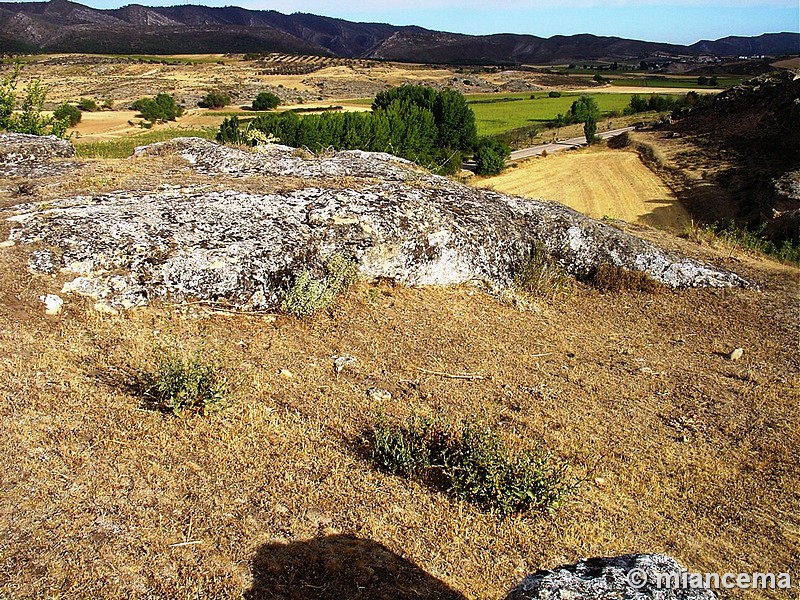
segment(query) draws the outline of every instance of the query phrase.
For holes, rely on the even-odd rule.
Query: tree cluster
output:
[[[650,111],[661,112],[671,112],[673,116],[677,116],[695,107],[708,105],[713,102],[714,94],[705,94],[701,95],[693,91],[681,96],[663,96],[656,94],[652,94],[648,98],[635,93],[631,98],[629,104],[625,109],[625,114],[633,114]]]
[[[256,97],[252,103],[252,109],[256,111],[273,110],[280,104],[280,98],[276,95],[270,92],[260,92]]]
[[[219,92],[210,92],[198,103],[200,107],[215,109],[222,108],[229,105],[231,102],[231,97],[227,94]]]
[[[175,100],[171,95],[164,93],[160,93],[154,98],[141,98],[137,100],[131,105],[133,109],[138,111],[145,119],[151,122],[176,120],[183,112],[183,108],[177,104]]]
[[[413,161],[443,173],[454,173],[461,168],[463,156],[474,149],[477,139],[475,118],[463,95],[453,90],[437,91],[430,87],[407,85],[381,92],[374,100],[371,113],[330,113],[310,115],[301,118],[292,112],[259,115],[248,127],[279,139],[281,143],[317,151],[331,147],[338,150],[353,149],[390,153]],[[217,135],[218,142],[241,143],[252,137],[240,131],[238,122],[230,118],[223,123]]]
[[[43,115],[43,108],[46,97],[47,88],[41,85],[38,79],[33,81],[25,88],[21,102],[21,111],[15,112],[17,101],[17,86],[21,65],[17,62],[11,74],[0,80],[0,130],[36,135],[54,135],[65,138],[67,126],[71,123],[69,119]]]

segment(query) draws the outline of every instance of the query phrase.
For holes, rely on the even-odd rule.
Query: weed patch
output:
[[[298,273],[291,287],[287,290],[281,305],[282,311],[295,316],[306,316],[329,306],[335,298],[356,281],[358,276],[358,268],[356,262],[336,253],[325,262],[325,277],[316,279],[311,271],[305,269]]]
[[[191,358],[186,359],[176,350],[160,350],[155,370],[139,373],[137,386],[146,403],[153,408],[181,416],[186,412],[199,412],[206,415],[222,410],[229,392],[227,382],[220,372],[217,366],[203,360],[199,351],[195,352]]]
[[[800,243],[795,244],[790,240],[785,240],[779,245],[765,237],[766,222],[754,230],[739,227],[731,220],[726,227],[722,227],[717,223],[706,225],[700,225],[693,222],[687,226],[683,233],[683,237],[700,244],[714,246],[720,244],[724,246],[734,247],[756,252],[769,256],[786,263],[800,264]]]
[[[519,292],[536,296],[549,300],[571,297],[575,290],[575,283],[573,278],[566,273],[564,269],[553,260],[542,246],[537,246],[530,253],[519,265],[516,270],[513,281],[515,290]]]
[[[567,475],[568,463],[554,460],[549,453],[540,449],[531,449],[511,454],[500,436],[487,427],[474,421],[466,420],[454,425],[443,424],[433,420],[414,417],[402,425],[389,423],[384,415],[379,414],[370,433],[372,461],[379,467],[393,474],[416,479],[435,489],[441,489],[453,497],[470,503],[486,511],[503,517],[518,513],[546,513],[552,511],[575,486]]]

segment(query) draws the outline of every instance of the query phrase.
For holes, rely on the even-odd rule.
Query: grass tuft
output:
[[[372,449],[371,456],[376,465],[390,473],[419,480],[436,489],[441,489],[457,499],[468,502],[490,513],[504,517],[516,513],[550,513],[574,487],[567,474],[568,463],[554,460],[545,450],[533,449],[511,454],[499,435],[487,427],[474,421],[465,420],[454,426],[427,419],[413,417],[404,425],[391,424],[379,413],[371,432]]]
[[[539,245],[532,250],[529,256],[520,263],[515,272],[513,283],[516,291],[550,300],[561,298],[567,299],[572,296],[575,290],[575,281],[566,271],[549,256],[543,246]]]
[[[692,221],[684,230],[683,237],[697,243],[712,246],[719,244],[730,247],[734,247],[755,252],[769,256],[786,263],[800,264],[800,243],[796,244],[786,238],[781,244],[777,244],[765,236],[766,222],[754,230],[739,227],[731,220],[725,228],[717,223],[704,225],[696,224]]]
[[[181,416],[186,412],[199,412],[205,416],[218,411],[225,407],[225,401],[229,393],[227,381],[220,373],[217,366],[203,360],[199,351],[187,360],[176,350],[159,350],[156,369],[139,374],[139,389],[146,402],[155,408]]]

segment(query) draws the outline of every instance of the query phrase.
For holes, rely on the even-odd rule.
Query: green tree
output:
[[[600,114],[599,108],[594,98],[587,96],[582,96],[572,104],[570,112],[578,122],[584,123],[584,132],[589,146],[597,140],[596,134],[597,124]]]
[[[74,105],[64,102],[56,107],[53,112],[53,116],[57,119],[62,120],[66,120],[69,126],[70,127],[74,127],[81,121],[82,113],[80,109]]]
[[[212,109],[223,108],[231,103],[231,97],[227,94],[216,92],[209,92],[198,105]]]
[[[275,109],[280,103],[280,98],[276,95],[270,92],[260,92],[253,101],[252,105],[252,109],[258,111]]]
[[[182,114],[183,110],[176,102],[172,95],[161,93],[154,98],[142,98],[136,101],[132,104],[132,108],[137,111],[146,119],[151,122],[162,121],[175,120]]]
[[[476,173],[479,175],[494,175],[503,171],[505,167],[505,161],[510,155],[510,148],[502,142],[493,138],[484,137],[478,140],[474,157],[476,164]]]
[[[16,89],[21,66],[18,62],[10,75],[0,80],[0,130],[37,135],[55,135],[61,137],[65,136],[68,123],[67,119],[59,119],[53,116],[47,116],[43,114],[43,107],[46,97],[47,88],[41,85],[38,79],[34,80],[25,88],[20,112],[15,112],[17,101]]]
[[[77,107],[81,110],[88,112],[95,112],[99,110],[99,108],[95,100],[90,98],[82,98],[77,102]]]

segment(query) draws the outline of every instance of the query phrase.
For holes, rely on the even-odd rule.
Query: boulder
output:
[[[52,163],[53,159],[70,158],[75,155],[74,146],[69,142],[55,136],[39,136],[16,133],[1,133],[0,138],[0,176],[37,177],[59,174],[71,167]]]
[[[716,600],[715,593],[690,577],[681,575],[686,572],[673,558],[659,554],[632,554],[616,557],[588,558],[571,565],[561,566],[551,571],[539,571],[528,576],[508,594],[505,600]]]
[[[450,285],[476,280],[497,291],[511,286],[515,272],[537,247],[544,250],[574,275],[587,275],[603,263],[647,273],[653,278],[672,287],[747,286],[751,283],[730,272],[666,252],[654,245],[557,204],[511,197],[463,185],[450,179],[428,174],[409,162],[388,155],[355,151],[339,152],[328,158],[308,158],[291,148],[273,145],[259,152],[227,147],[196,138],[184,138],[137,149],[135,156],[141,161],[154,154],[176,153],[185,158],[190,168],[212,176],[310,179],[304,188],[268,193],[199,187],[166,186],[147,192],[124,191],[21,205],[9,219],[13,224],[9,243],[36,244],[38,252],[29,265],[53,265],[81,277],[72,289],[122,308],[160,298],[222,301],[247,309],[274,309],[297,274],[305,270],[322,277],[326,261],[336,254],[354,261],[364,278],[389,278],[408,285]],[[42,248],[53,254],[45,257]]]

